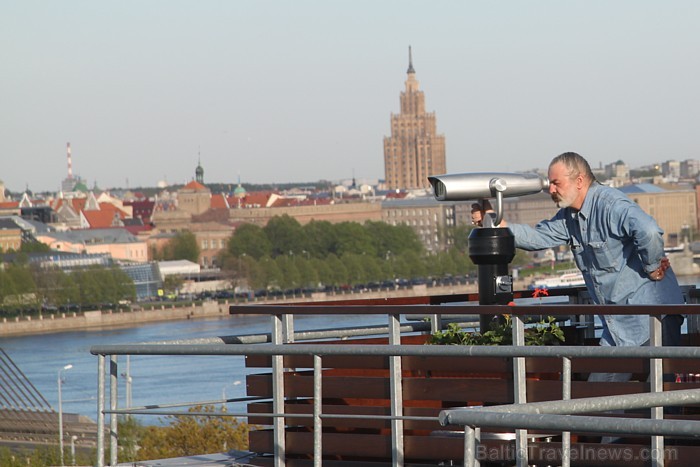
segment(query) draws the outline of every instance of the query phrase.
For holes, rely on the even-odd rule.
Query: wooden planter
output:
[[[436,417],[442,408],[478,405],[498,405],[513,403],[512,360],[505,358],[479,357],[402,357],[404,416]],[[384,357],[325,356],[323,360],[322,389],[322,411],[327,414],[374,415],[390,415],[389,359]],[[370,418],[325,418],[323,422],[323,444],[324,466],[391,465],[391,444],[390,421]],[[287,465],[312,466],[313,440],[313,422],[311,418],[294,417],[294,414],[313,414],[313,359],[309,356],[289,356],[284,358],[284,366],[289,369],[284,376],[286,427],[286,443]],[[440,462],[463,462],[463,438],[436,422],[407,420],[403,423],[406,466],[436,465]],[[577,359],[572,362],[572,371],[581,376],[572,382],[572,398],[644,392],[649,389],[645,379],[621,383],[588,383],[584,377],[591,371],[630,372],[642,374],[648,373],[648,362],[641,359]],[[553,358],[527,358],[526,362],[527,376],[527,397],[530,402],[562,399],[562,385],[560,380],[561,360]],[[250,432],[250,450],[259,454],[253,465],[272,465],[271,455],[274,451],[272,430],[265,429]],[[272,374],[267,372],[247,376],[248,396],[272,398]],[[255,402],[248,405],[248,412],[261,415],[249,417],[249,424],[272,425],[272,418],[264,415],[272,412],[272,402]],[[484,446],[505,455],[497,461],[510,462],[508,454],[511,440],[483,440]],[[698,367],[698,361],[665,362],[671,372],[685,372]],[[545,454],[551,449],[550,462],[560,444],[555,442],[532,441],[532,449]],[[248,356],[246,362],[247,367],[271,369],[270,357]],[[700,447],[678,445],[679,453],[693,460],[700,455]],[[326,343],[331,346],[350,343],[387,344],[387,339],[362,339],[358,340]],[[423,345],[427,335],[402,337],[402,345]],[[700,383],[670,383],[666,389],[700,387]],[[587,465],[612,465],[592,459]],[[629,449],[640,450],[645,446],[635,446]],[[623,465],[645,465],[627,462]]]

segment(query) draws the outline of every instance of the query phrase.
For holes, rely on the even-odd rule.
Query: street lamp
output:
[[[64,457],[63,426],[62,399],[62,394],[61,390],[62,382],[62,372],[69,370],[74,366],[71,364],[67,364],[62,368],[58,370],[58,377],[57,381],[58,389],[58,407],[59,439],[60,461],[61,466],[65,465],[64,464]]]

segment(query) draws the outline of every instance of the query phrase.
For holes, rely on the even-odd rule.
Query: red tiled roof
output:
[[[190,189],[196,191],[208,191],[208,189],[203,185],[194,180],[193,180],[183,187],[185,189]]]
[[[87,198],[72,198],[70,201],[72,205],[72,206],[76,212],[79,212],[83,210],[86,204]]]
[[[140,232],[148,231],[153,230],[153,226],[151,225],[131,225],[129,226],[125,226],[125,229],[131,233],[131,234],[136,236]]]
[[[240,203],[241,207],[266,207],[269,200],[272,195],[272,192],[248,192],[246,196],[242,198]],[[237,208],[238,204],[236,201],[235,205]]]
[[[100,211],[111,211],[112,213],[116,213],[115,212],[119,215],[120,219],[127,218],[127,213],[123,211],[116,206],[110,203],[104,202],[103,203],[99,203]]]
[[[83,211],[82,213],[91,228],[107,228],[113,226],[114,216],[114,212],[104,211]]]
[[[105,228],[112,227],[116,216],[120,219],[123,219],[127,217],[126,213],[109,203],[99,203],[100,209],[99,211],[81,211],[88,222],[91,228]]]
[[[8,202],[4,202],[0,203],[0,209],[11,209],[18,208],[19,206],[19,201],[6,201]]]
[[[218,194],[216,195],[212,195],[210,204],[210,208],[213,209],[226,209],[230,206],[227,203],[226,195],[222,194]]]

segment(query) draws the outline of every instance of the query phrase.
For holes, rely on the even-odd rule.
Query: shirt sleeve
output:
[[[561,210],[551,219],[542,221],[534,227],[524,224],[507,224],[515,236],[515,247],[529,251],[533,251],[553,248],[567,243],[570,237],[566,225],[566,221]]]
[[[654,219],[645,212],[635,202],[624,200],[615,202],[620,204],[624,203],[629,205],[620,208],[610,210],[612,217],[610,224],[617,227],[618,235],[631,238],[634,242],[638,254],[644,266],[644,270],[648,273],[655,271],[660,265],[660,261],[665,255],[664,250],[663,231],[658,225]]]

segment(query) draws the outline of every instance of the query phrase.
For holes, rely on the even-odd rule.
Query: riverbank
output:
[[[98,330],[121,327],[130,327],[152,322],[206,318],[220,316],[227,316],[231,305],[316,302],[355,299],[396,298],[431,295],[450,295],[476,292],[476,284],[427,288],[424,284],[410,288],[388,291],[372,291],[336,294],[316,293],[311,296],[285,297],[274,300],[257,299],[249,302],[221,301],[205,301],[198,304],[191,304],[184,306],[177,306],[173,304],[163,305],[152,308],[135,307],[127,311],[97,310],[80,312],[46,314],[34,317],[3,318],[0,322],[0,337],[15,336],[81,330]]]

